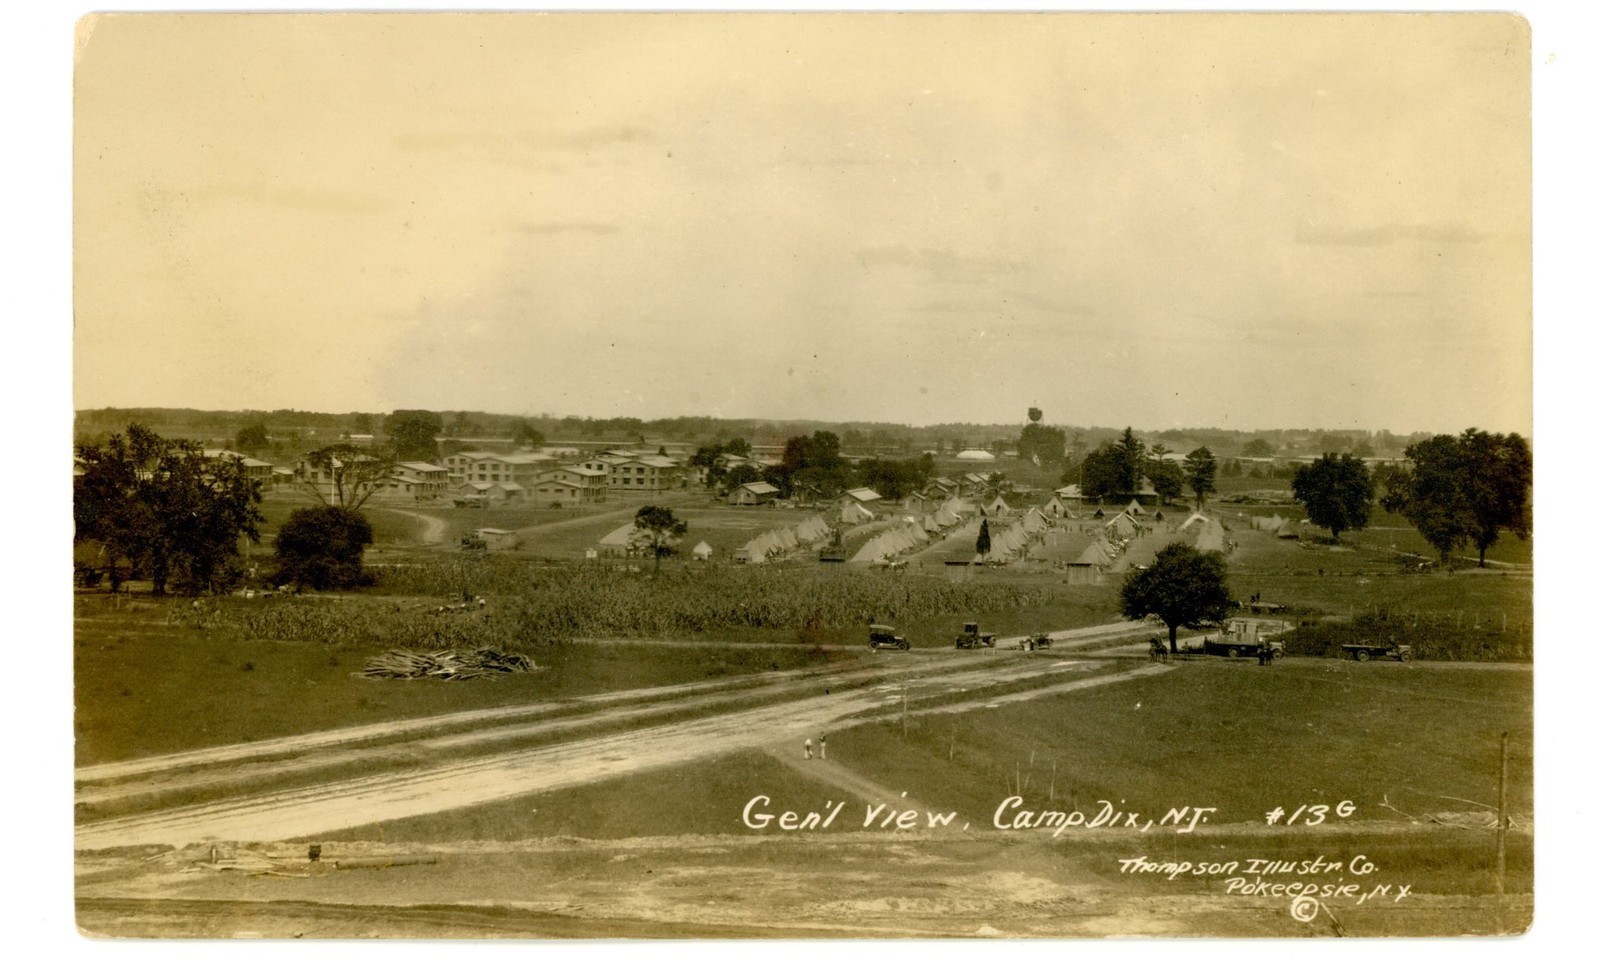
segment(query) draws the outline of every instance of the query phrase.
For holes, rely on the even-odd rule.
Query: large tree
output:
[[[1018,456],[1045,468],[1055,468],[1064,465],[1066,450],[1066,434],[1059,428],[1041,425],[1042,411],[1036,407],[1029,407],[1028,414],[1029,422],[1022,430],[1017,443]]]
[[[298,590],[307,586],[317,590],[352,588],[370,581],[363,568],[364,549],[373,541],[372,529],[365,517],[357,511],[335,506],[323,505],[294,511],[279,531],[275,542],[278,561],[274,584],[291,584]]]
[[[849,487],[848,479],[852,469],[840,456],[840,438],[831,432],[820,430],[811,435],[791,438],[786,443],[783,459],[771,472],[776,485],[790,496],[799,493],[832,498]]]
[[[390,440],[390,447],[397,460],[408,460],[433,461],[438,459],[437,437],[444,429],[444,425],[438,413],[424,410],[395,410],[383,422],[383,432]]]
[[[1137,492],[1145,464],[1144,447],[1128,428],[1118,441],[1105,441],[1085,456],[1081,468],[1080,484],[1083,494],[1088,497],[1131,496]]]
[[[1296,468],[1291,483],[1295,498],[1303,504],[1312,523],[1330,530],[1336,542],[1342,531],[1362,528],[1368,523],[1376,491],[1371,476],[1363,461],[1346,453],[1341,455],[1326,454],[1308,465]]]
[[[1128,495],[1137,494],[1144,471],[1145,450],[1142,442],[1136,438],[1130,427],[1125,429],[1117,444],[1119,448],[1121,465],[1119,471],[1119,492]]]
[[[510,429],[511,436],[515,447],[537,450],[545,443],[545,435],[526,419],[522,418],[513,422]]]
[[[1526,538],[1531,526],[1529,499],[1532,483],[1531,448],[1520,434],[1492,434],[1470,427],[1459,438],[1466,484],[1465,494],[1471,510],[1470,540],[1478,553],[1478,567],[1485,567],[1486,550],[1496,542],[1502,530],[1509,530],[1519,538]]]
[[[80,444],[77,453],[83,471],[74,488],[74,519],[77,539],[101,544],[113,589],[120,587],[122,565],[148,574],[154,594],[165,594],[169,586],[184,594],[226,590],[241,576],[239,539],[259,540],[261,490],[236,457],[209,458],[194,444],[179,440],[169,441],[136,424],[102,444]]]
[[[992,541],[988,521],[985,517],[981,522],[976,541],[976,552],[979,557],[986,557],[992,549]]]
[[[1406,464],[1389,472],[1382,504],[1386,510],[1402,514],[1440,554],[1441,565],[1446,563],[1456,548],[1469,543],[1476,548],[1481,568],[1487,551],[1504,529],[1525,538],[1530,527],[1528,503],[1532,472],[1531,448],[1519,434],[1490,434],[1470,428],[1459,436],[1439,435],[1405,447]]]
[[[1130,573],[1123,584],[1120,594],[1121,611],[1124,617],[1134,620],[1156,617],[1168,626],[1170,650],[1175,653],[1177,628],[1204,623],[1222,623],[1234,604],[1227,586],[1225,565],[1220,552],[1201,552],[1185,542],[1175,542],[1160,550],[1151,566]]]
[[[304,482],[304,488],[319,500],[352,511],[358,510],[372,495],[393,466],[395,458],[383,450],[363,448],[352,444],[336,444],[312,451],[303,459],[306,465],[320,472],[330,485],[330,494],[325,496],[317,483]]]
[[[235,437],[235,447],[238,451],[249,454],[259,453],[267,449],[270,444],[270,436],[267,428],[262,422],[254,422],[240,429]]]
[[[1123,482],[1124,456],[1117,444],[1107,442],[1089,452],[1082,461],[1079,479],[1082,494],[1086,497],[1100,498],[1119,493]]]
[[[1146,465],[1146,473],[1157,496],[1159,504],[1167,504],[1181,496],[1184,483],[1184,476],[1182,467],[1175,460],[1163,459],[1152,461]]]
[[[639,508],[634,521],[637,535],[649,545],[654,555],[656,571],[659,570],[660,559],[666,554],[670,554],[677,543],[688,530],[686,522],[677,519],[672,509],[651,505]]]
[[[1196,509],[1203,508],[1205,498],[1214,491],[1217,471],[1217,460],[1208,447],[1201,446],[1187,455],[1183,463],[1189,486],[1196,496]]]

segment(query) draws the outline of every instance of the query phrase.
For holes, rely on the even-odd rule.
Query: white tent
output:
[[[855,501],[850,501],[841,505],[839,513],[839,520],[844,523],[854,525],[868,522],[874,519],[874,515]]]
[[[981,510],[985,516],[997,516],[1012,513],[1012,508],[1001,497],[997,497],[992,501],[982,505]]]
[[[1105,523],[1104,529],[1109,534],[1121,537],[1132,537],[1137,535],[1139,526],[1137,520],[1126,511],[1124,511]]]
[[[693,557],[697,560],[708,560],[713,552],[712,548],[706,540],[701,540],[693,547],[692,551]]]
[[[639,532],[634,524],[628,523],[617,528],[603,537],[596,546],[601,554],[608,555],[624,555],[629,553],[637,547],[633,538]]]
[[[794,530],[796,539],[801,543],[808,544],[828,540],[831,536],[831,532],[828,528],[825,521],[819,516],[813,516],[800,524]]]

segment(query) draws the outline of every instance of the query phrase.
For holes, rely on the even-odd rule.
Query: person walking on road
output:
[[[808,760],[812,758],[812,740],[808,737],[804,742],[804,757]]]

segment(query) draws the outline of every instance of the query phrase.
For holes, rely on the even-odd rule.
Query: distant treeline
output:
[[[998,453],[1016,453],[1022,424],[941,424],[917,427],[894,423],[862,422],[837,423],[808,420],[729,419],[701,416],[655,419],[508,414],[439,410],[440,441],[516,440],[518,432],[530,426],[546,440],[616,443],[672,442],[698,445],[740,438],[758,447],[780,447],[793,438],[824,431],[837,435],[842,453],[914,456],[927,451],[944,454],[974,447]],[[381,434],[387,413],[346,412],[338,413],[286,409],[233,411],[174,408],[109,408],[78,411],[75,424],[75,440],[94,440],[137,423],[168,437],[192,440],[207,446],[233,445],[241,429],[264,425],[275,452],[308,448],[351,434]],[[1428,434],[1393,435],[1389,431],[1289,429],[1239,431],[1214,428],[1177,428],[1134,432],[1143,441],[1183,453],[1204,445],[1220,456],[1286,456],[1330,452],[1351,452],[1361,455],[1393,455]],[[1078,454],[1121,435],[1121,428],[1060,425],[1066,454]]]

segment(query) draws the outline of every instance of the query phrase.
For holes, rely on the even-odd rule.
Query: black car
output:
[[[870,625],[869,630],[869,647],[875,651],[879,648],[909,651],[911,647],[909,640],[894,627],[885,625]]]

